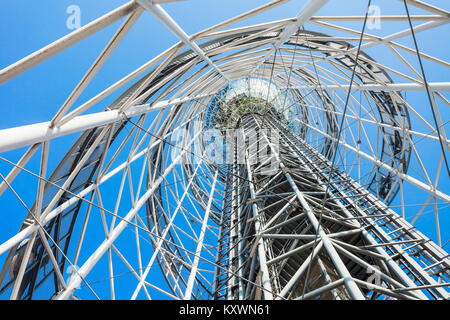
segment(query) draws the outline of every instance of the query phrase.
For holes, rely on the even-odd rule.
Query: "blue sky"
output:
[[[122,22],[118,22],[1,86],[0,95],[2,115],[0,119],[0,130],[12,127],[50,120]],[[68,6],[77,5],[81,8],[81,24],[83,25],[127,2],[118,0],[49,0],[41,1],[19,0],[0,0],[0,70],[38,49],[71,32],[65,24],[69,14],[65,13]],[[74,105],[79,105],[178,41],[175,37],[150,15],[145,12]],[[166,10],[189,35],[207,27],[268,2],[252,0],[241,1],[191,0],[163,5]],[[417,35],[420,50],[448,61],[450,25]],[[23,220],[23,210],[19,210],[19,203],[9,194],[9,202],[0,199],[3,215],[9,214],[8,220],[0,225],[0,242],[4,241],[16,232]],[[301,10],[306,0],[293,0],[285,4],[239,23],[233,27],[292,17]],[[367,1],[334,0],[329,2],[317,15],[363,15]],[[432,120],[426,95],[422,92],[408,94],[408,100],[432,124]],[[367,51],[373,58],[402,71],[407,70],[385,49],[378,47]],[[380,5],[382,15],[404,14],[403,2],[388,0],[374,0],[371,4]],[[424,60],[425,71],[429,81],[448,81],[448,70]],[[55,167],[75,137],[56,140],[53,146],[54,154],[49,165],[51,169]],[[368,30],[372,34],[383,35],[409,28],[407,22],[382,23],[382,30]],[[425,234],[435,239],[434,217],[431,212],[420,218],[418,222]],[[450,208],[442,208],[441,221],[443,243],[449,239]],[[430,150],[423,159],[427,166],[432,167],[439,152],[438,146],[423,146]],[[95,105],[91,112],[103,110],[120,92]],[[25,149],[21,149],[1,155],[13,161],[17,161]],[[21,174],[16,181],[17,188],[26,187],[28,183],[27,177]],[[450,11],[450,1],[441,0],[429,2]],[[27,168],[38,172],[39,161],[36,156]],[[0,162],[0,172],[5,176],[10,169],[10,165]],[[450,118],[449,109],[440,109],[443,122]],[[326,28],[308,25],[306,29],[330,33]],[[359,30],[362,22],[353,22],[342,25]],[[413,48],[411,37],[397,41]],[[31,205],[34,194],[24,194],[24,201]],[[450,188],[448,180],[440,187],[449,194]],[[411,14],[426,14],[421,10],[410,7]],[[420,123],[412,123],[419,131],[426,131]],[[406,81],[392,74],[394,81]],[[417,67],[417,62],[411,59],[413,65]]]

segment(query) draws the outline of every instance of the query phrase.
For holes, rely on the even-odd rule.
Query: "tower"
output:
[[[369,25],[370,0],[357,16],[319,16],[320,10],[333,5],[333,1],[309,0],[294,18],[236,27],[231,26],[261,12],[275,9],[287,1],[273,1],[189,36],[156,1],[138,0],[124,5],[29,56],[0,71],[0,83],[4,83],[121,18],[121,26],[50,121],[0,130],[0,158],[8,173],[1,175],[0,202],[16,202],[15,215],[24,220],[17,233],[4,235],[0,244],[0,297],[4,299],[165,299],[448,299],[450,258],[443,248],[449,227],[441,223],[450,201],[446,129],[449,82],[427,80],[424,59],[438,70],[448,68],[447,61],[422,52],[415,35],[425,30],[437,31],[448,22],[448,12],[420,1],[398,1],[403,14],[377,17],[382,23],[403,22],[405,29],[396,30],[382,37],[372,34]],[[80,105],[77,99],[135,23],[148,12],[181,40],[176,44]],[[435,227],[429,236],[419,230],[417,220],[431,208]],[[401,66],[389,66],[381,53],[375,58],[365,52],[382,45]],[[333,21],[359,21],[361,29],[355,30]],[[406,94],[418,91],[426,98],[421,105]],[[412,47],[397,42],[406,36],[414,40]],[[64,148],[64,154],[52,164],[58,148]],[[103,100],[122,88],[109,104]],[[410,10],[424,10],[429,15],[410,14]],[[329,34],[313,30],[316,25],[327,29]],[[26,166],[37,162],[37,172]]]

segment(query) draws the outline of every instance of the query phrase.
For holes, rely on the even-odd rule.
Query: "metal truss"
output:
[[[256,280],[256,284],[242,282],[239,277],[222,275],[221,286],[228,286],[228,298],[235,299],[338,299],[375,299],[379,298],[426,299],[428,294],[435,298],[446,299],[448,294],[439,281],[438,273],[448,280],[449,255],[341,170],[335,170],[328,159],[292,133],[291,130],[269,115],[248,114],[242,118],[241,123],[246,135],[254,134],[259,136],[255,143],[266,144],[270,149],[270,156],[276,160],[271,166],[276,169],[272,175],[261,174],[265,161],[258,161],[253,165],[234,166],[237,171],[233,183],[229,184],[231,196],[230,229],[230,244],[228,264],[223,265],[225,270],[239,270],[244,278]],[[264,132],[278,132],[279,147],[275,150],[271,140]],[[374,274],[380,281],[376,284],[367,281],[368,273]],[[430,275],[430,266],[441,266]]]
[[[0,84],[7,83],[21,74],[118,21],[123,22],[65,101],[54,109],[54,116],[46,122],[0,130],[0,203],[15,203],[16,212],[2,212],[2,219],[15,216],[24,221],[16,233],[0,235],[0,299],[449,299],[449,257],[444,248],[449,237],[449,227],[439,223],[450,207],[448,162],[450,143],[448,132],[449,83],[426,78],[422,61],[447,75],[450,62],[427,51],[432,48],[410,47],[399,41],[424,33],[437,35],[449,22],[449,11],[418,0],[397,1],[405,13],[377,17],[383,23],[404,22],[408,27],[383,36],[345,26],[347,22],[367,23],[367,11],[358,16],[320,16],[321,9],[333,5],[334,1],[309,0],[294,17],[238,27],[234,26],[290,1],[274,0],[189,36],[159,4],[167,1],[138,0],[129,2],[0,71]],[[172,46],[84,102],[78,101],[93,78],[102,76],[101,69],[142,15],[151,14],[181,41]],[[226,162],[219,161],[210,148],[221,149],[207,133],[225,134],[229,129],[238,129],[257,140],[257,153],[247,143],[227,145]],[[421,217],[434,218],[434,230],[422,230]],[[54,159],[62,141],[71,141],[62,158]],[[414,94],[429,98],[423,106],[408,97]],[[104,102],[116,93],[113,103]]]

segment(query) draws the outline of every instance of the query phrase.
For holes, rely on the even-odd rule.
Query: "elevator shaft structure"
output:
[[[271,114],[246,114],[240,120],[239,127],[248,141],[243,152],[238,150],[245,144],[234,143],[234,159],[227,181],[227,196],[224,207],[229,217],[226,241],[221,242],[220,270],[227,270],[231,272],[217,272],[215,298],[236,299],[379,299],[383,298],[406,299],[447,299],[448,294],[436,279],[437,275],[449,280],[448,266],[450,262],[446,253],[434,243],[340,169],[331,165],[331,161],[294,134],[288,126]],[[239,164],[239,152],[245,153],[245,163]]]
[[[0,299],[112,299],[254,300],[265,299],[450,299],[450,257],[445,251],[450,239],[449,98],[449,63],[439,44],[450,22],[448,5],[409,0],[391,1],[374,17],[370,0],[344,8],[334,0],[287,1],[275,0],[250,9],[245,2],[228,5],[234,14],[201,30],[191,24],[189,35],[160,4],[167,1],[132,0],[0,70],[0,83],[4,89],[4,120],[0,133]],[[65,68],[74,45],[84,54],[77,69],[90,65],[86,59],[97,56],[83,76],[66,80],[76,86],[59,88],[69,96],[56,95],[52,77]],[[203,12],[214,3],[189,3],[185,14]],[[146,44],[146,39],[164,40],[157,56]],[[116,25],[116,31],[100,51],[96,44]],[[48,102],[23,103],[22,98],[48,96]],[[424,33],[434,46],[415,41]],[[280,20],[265,20],[283,12],[289,15]],[[29,86],[30,79],[40,82],[39,89]],[[29,116],[42,112],[35,122]],[[173,4],[183,10],[183,1]],[[121,78],[111,77],[128,70]],[[34,69],[27,77],[18,75]]]

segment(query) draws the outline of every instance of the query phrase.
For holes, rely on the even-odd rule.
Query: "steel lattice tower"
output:
[[[0,299],[228,299],[232,300],[287,299],[449,299],[450,259],[444,249],[449,233],[444,214],[450,205],[447,126],[450,82],[426,79],[424,68],[432,64],[439,76],[448,73],[449,63],[419,49],[416,34],[448,27],[450,12],[418,0],[397,1],[402,14],[376,16],[380,23],[402,22],[406,28],[381,36],[368,27],[371,1],[355,16],[319,16],[321,8],[333,5],[333,1],[311,0],[292,18],[236,27],[237,23],[289,2],[284,0],[273,1],[189,36],[159,4],[167,1],[133,0],[0,71],[1,85],[117,21],[124,20],[68,98],[55,111],[50,121],[0,130],[0,203],[22,221],[16,234],[2,231],[0,242]],[[147,11],[181,40],[77,107],[79,97],[129,31]],[[421,226],[420,218],[432,214],[434,230]],[[370,49],[384,47],[396,63],[392,66],[384,54]],[[362,26],[357,30],[339,23],[356,21]],[[397,41],[407,36],[414,40],[411,47]],[[418,92],[424,100],[406,97]]]

